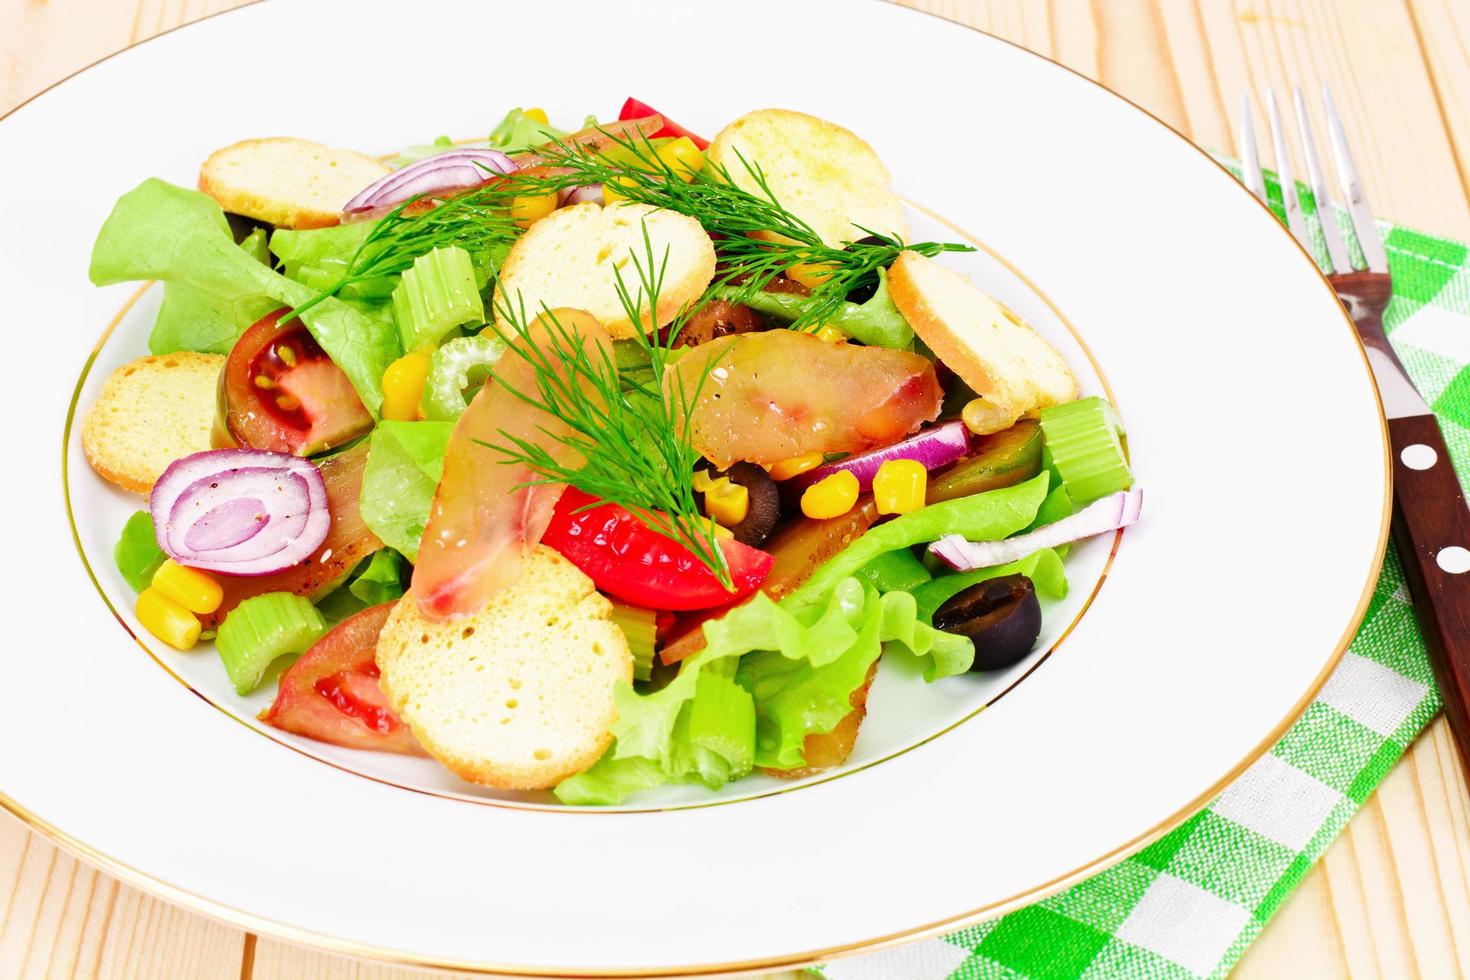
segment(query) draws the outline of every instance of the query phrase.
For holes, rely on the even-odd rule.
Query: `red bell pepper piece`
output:
[[[666,138],[688,137],[701,150],[705,150],[710,145],[708,141],[688,130],[672,120],[666,115],[633,97],[629,97],[624,104],[618,117],[619,121],[624,121],[643,118],[654,115],[662,116],[664,124],[663,128],[652,134],[651,138]]]
[[[684,546],[652,530],[631,513],[617,504],[605,503],[577,514],[577,510],[598,500],[570,486],[562,494],[540,543],[555,549],[591,578],[599,590],[629,603],[651,609],[676,611],[705,609],[740,601],[753,594],[769,573],[774,559],[770,554],[729,539],[720,540],[735,591],[728,591],[712,571]]]

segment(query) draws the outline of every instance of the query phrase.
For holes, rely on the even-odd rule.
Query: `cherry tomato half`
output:
[[[298,318],[281,325],[286,308],[271,312],[246,330],[233,347],[221,375],[219,405],[213,440],[217,448],[239,446],[303,455],[312,455],[340,445],[371,429],[373,420],[347,377],[323,350]]]
[[[379,685],[375,654],[378,637],[395,603],[390,602],[363,610],[340,623],[320,639],[282,675],[276,699],[260,719],[277,728],[328,743],[349,747],[412,754],[424,754],[410,731],[390,707]]]

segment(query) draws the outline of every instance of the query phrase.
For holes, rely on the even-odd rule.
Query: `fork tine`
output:
[[[1300,87],[1295,85],[1293,98],[1308,177],[1316,205],[1316,209],[1329,259],[1329,272],[1347,272],[1352,268],[1349,254],[1337,223],[1336,210],[1337,205],[1331,200],[1316,148],[1315,139]]]
[[[1353,160],[1344,129],[1329,87],[1324,83],[1322,91],[1332,148],[1341,186],[1347,201],[1347,207],[1369,270],[1382,273],[1388,273],[1387,259],[1380,236],[1365,197],[1360,179]]]
[[[1239,141],[1244,185],[1264,204],[1267,200],[1250,110],[1248,95],[1243,90],[1240,99],[1241,107],[1239,129]]]
[[[1303,219],[1295,180],[1290,160],[1290,154],[1286,142],[1274,89],[1268,88],[1267,105],[1277,173],[1283,199],[1287,227],[1300,244],[1310,253],[1313,249]]]

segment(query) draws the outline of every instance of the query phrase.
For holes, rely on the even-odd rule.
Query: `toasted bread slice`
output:
[[[82,425],[82,447],[89,464],[105,479],[129,491],[147,494],[164,470],[178,458],[211,448],[210,434],[217,410],[217,387],[226,357],[213,354],[182,352],[139,358],[115,370],[104,384],[99,398],[88,411]]]
[[[919,336],[945,364],[989,404],[984,432],[1000,431],[1043,408],[1078,398],[1078,382],[1059,351],[1006,307],[985,295],[965,276],[915,252],[904,251],[889,270],[888,285],[891,299]]]
[[[746,164],[758,165],[779,204],[809,224],[827,245],[838,247],[874,232],[905,237],[906,224],[899,199],[890,188],[891,176],[870,145],[845,128],[810,115],[783,109],[762,109],[736,119],[717,134],[708,150],[708,160],[725,168],[736,185],[757,194],[763,193]]]
[[[539,545],[525,561],[520,578],[471,617],[439,622],[425,618],[411,595],[398,603],[379,636],[376,655],[381,685],[393,707],[428,753],[465,780],[503,789],[546,789],[594,764],[612,741],[615,684],[633,680],[633,659],[621,629],[611,621],[611,603],[595,591],[591,580],[556,551]]]
[[[655,320],[661,328],[701,295],[715,274],[715,252],[707,234],[697,220],[678,213],[635,204],[600,205],[589,202],[560,209],[538,221],[512,246],[501,271],[495,301],[497,322],[505,329],[504,304],[529,321],[541,313],[542,307],[583,309],[595,316],[615,339],[631,339],[636,333],[618,296],[616,285],[619,272],[630,296],[638,296],[640,281],[636,260],[648,276],[659,271],[650,268],[644,234],[646,228],[655,263],[663,269]]]
[[[216,200],[223,209],[286,228],[313,228],[337,225],[343,205],[364,188],[391,171],[385,164],[367,155],[296,138],[282,137],[245,140],[213,152],[201,166],[198,188]]]

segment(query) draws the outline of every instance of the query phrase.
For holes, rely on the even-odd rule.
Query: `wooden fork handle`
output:
[[[1446,714],[1467,770],[1470,774],[1470,513],[1437,422],[1432,415],[1416,415],[1388,420],[1394,459],[1394,507],[1393,534],[1434,670],[1438,676]]]

